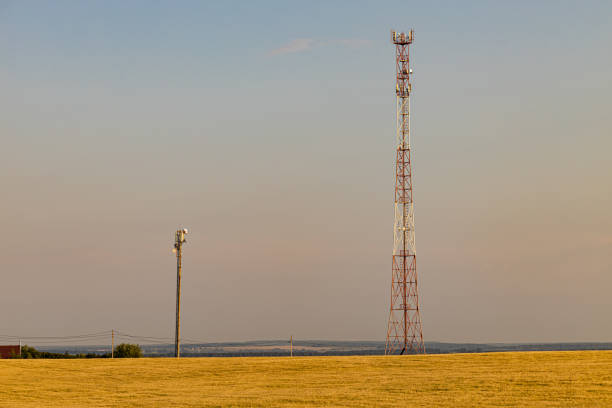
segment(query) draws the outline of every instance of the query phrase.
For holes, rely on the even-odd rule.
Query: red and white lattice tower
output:
[[[410,115],[411,71],[409,61],[409,46],[413,41],[413,31],[409,30],[408,34],[392,32],[392,40],[396,49],[396,90],[397,112],[397,137],[396,166],[394,239],[392,263],[391,301],[387,332],[385,354],[425,353],[425,349],[422,334],[417,282],[413,198],[410,138]]]

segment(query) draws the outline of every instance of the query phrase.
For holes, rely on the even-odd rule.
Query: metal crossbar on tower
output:
[[[394,241],[392,263],[391,301],[386,340],[385,354],[425,353],[425,349],[423,340],[419,307],[416,265],[411,157],[410,136],[410,102],[411,84],[410,80],[412,72],[409,61],[409,46],[413,41],[413,31],[409,30],[408,34],[391,31],[391,37],[396,49],[396,91],[397,113],[397,138],[396,163]]]

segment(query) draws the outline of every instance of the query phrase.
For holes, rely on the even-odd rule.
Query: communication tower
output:
[[[409,57],[409,47],[413,40],[413,29],[407,33],[391,31],[391,38],[396,50],[396,94],[397,116],[397,139],[395,185],[395,210],[390,313],[388,323],[385,354],[425,353],[425,349],[423,340],[419,307],[416,264],[411,156],[410,137],[410,117],[411,71]]]

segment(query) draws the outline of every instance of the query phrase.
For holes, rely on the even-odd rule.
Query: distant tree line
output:
[[[111,353],[101,353],[103,354],[92,353],[82,354],[84,353],[72,354],[67,352],[63,353],[57,353],[41,351],[27,345],[23,345],[21,348],[21,355],[13,355],[12,358],[21,359],[74,359],[97,358],[111,358]],[[123,343],[116,346],[114,350],[114,358],[138,358],[143,356],[140,345]]]

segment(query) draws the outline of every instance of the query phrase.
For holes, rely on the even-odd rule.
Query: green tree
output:
[[[137,358],[142,357],[142,350],[140,346],[136,344],[131,344],[123,343],[116,346],[114,350],[114,356],[118,358]]]
[[[14,358],[31,359],[41,358],[41,353],[33,347],[29,347],[28,345],[23,345],[21,348],[21,355],[19,356],[14,356]]]

